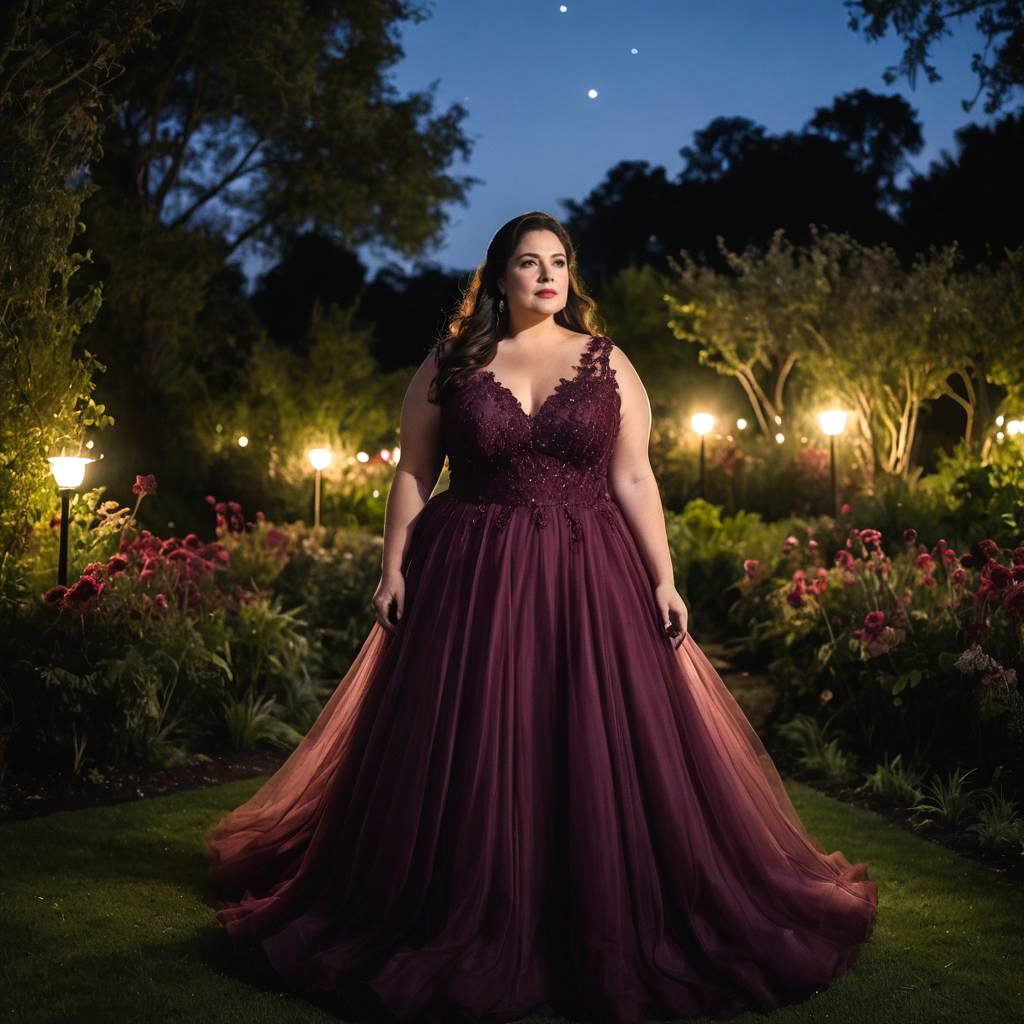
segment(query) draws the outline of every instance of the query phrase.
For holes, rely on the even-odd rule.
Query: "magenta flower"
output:
[[[205,498],[206,503],[210,504],[212,506],[216,504],[216,498],[212,495],[207,495]]]
[[[157,481],[153,474],[137,475],[135,482],[132,488],[133,493],[137,495],[146,495],[155,494],[157,489]]]
[[[43,595],[43,602],[48,605],[54,605],[60,603],[68,589],[65,585],[58,584],[46,591]]]
[[[94,577],[97,579],[101,579],[105,568],[104,564],[99,562],[93,562],[85,566],[81,575],[85,576],[86,575]]]
[[[805,604],[804,593],[805,589],[802,582],[797,582],[789,591],[786,598],[791,607],[796,608],[801,608]]]
[[[885,619],[885,615],[883,611],[876,610],[868,613],[865,617],[863,625],[864,632],[869,635],[879,635],[884,627]]]
[[[752,578],[756,575],[759,565],[759,561],[756,559],[748,559],[743,562],[743,570],[748,577]]]
[[[904,539],[907,544],[911,544],[915,542],[917,536],[916,529],[910,528],[904,531]]]
[[[153,600],[153,606],[160,610],[166,610],[168,607],[168,603],[166,598],[163,593],[158,593]]]
[[[915,560],[916,567],[926,573],[930,573],[934,565],[934,560],[930,554],[922,553],[917,556]]]

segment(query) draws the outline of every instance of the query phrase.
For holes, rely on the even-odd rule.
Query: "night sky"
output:
[[[968,122],[989,123],[981,97],[968,115],[959,102],[974,97],[977,87],[969,55],[982,47],[971,20],[953,23],[954,33],[933,50],[933,62],[944,79],[932,85],[920,75],[913,91],[904,80],[889,88],[881,77],[886,66],[898,63],[902,49],[894,36],[873,44],[847,27],[847,11],[840,0],[650,0],[630,3],[595,0],[561,3],[544,0],[435,0],[429,20],[403,26],[401,37],[406,56],[393,70],[392,81],[401,93],[424,88],[437,78],[436,108],[460,101],[470,112],[462,126],[474,143],[470,162],[456,161],[451,173],[484,179],[469,191],[469,206],[453,206],[444,244],[425,258],[450,269],[467,270],[481,259],[491,235],[507,218],[536,207],[562,217],[561,197],[581,200],[619,160],[642,160],[665,167],[672,178],[682,169],[681,149],[716,116],[744,116],[764,126],[770,134],[799,130],[819,106],[828,106],[836,95],[862,87],[884,94],[902,93],[922,120],[926,148],[911,162],[922,172],[943,149],[954,151],[954,130]],[[387,259],[411,270],[412,266],[390,254],[362,250],[360,255],[373,271]]]

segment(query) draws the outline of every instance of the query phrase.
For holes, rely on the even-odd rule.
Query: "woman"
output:
[[[595,330],[593,303],[580,289],[570,239],[555,218],[535,211],[511,220],[496,233],[447,335],[412,377],[401,413],[401,456],[388,501],[376,624],[309,734],[269,782],[206,835],[212,877],[230,904],[216,913],[239,950],[255,949],[297,991],[331,993],[350,1012],[393,1019],[510,1021],[537,1009],[614,1023],[709,1014],[719,1018],[802,1000],[846,971],[877,918],[877,890],[864,867],[826,850],[804,830],[768,754],[717,673],[688,633],[688,613],[675,587],[660,497],[646,454],[651,418],[645,389],[624,352]],[[430,499],[446,453],[450,463],[450,488]]]

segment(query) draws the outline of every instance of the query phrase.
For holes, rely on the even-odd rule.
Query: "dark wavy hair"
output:
[[[498,303],[502,296],[497,281],[506,271],[508,263],[522,236],[532,230],[550,230],[560,239],[566,256],[568,269],[568,295],[565,307],[553,316],[556,323],[569,329],[592,335],[601,333],[603,327],[596,313],[596,303],[584,290],[577,272],[575,250],[565,228],[556,218],[543,211],[532,211],[520,215],[507,222],[496,232],[488,246],[484,261],[477,266],[456,310],[433,346],[438,371],[428,391],[428,400],[438,403],[446,392],[492,360],[498,342],[504,335],[508,321],[507,308],[499,320]]]

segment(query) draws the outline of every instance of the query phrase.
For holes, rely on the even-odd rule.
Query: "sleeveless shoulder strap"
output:
[[[608,377],[611,371],[609,360],[609,356],[613,343],[609,338],[601,335],[593,335],[579,363],[584,377],[601,379]]]

